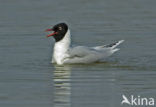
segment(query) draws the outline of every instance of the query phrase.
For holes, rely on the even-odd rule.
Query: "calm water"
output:
[[[146,97],[152,97],[156,99],[156,41],[156,9],[156,0],[120,0],[116,1],[110,0],[76,0],[78,1],[70,0],[26,0],[0,0],[0,70],[0,107],[127,107],[128,105],[121,105],[122,97],[124,93],[128,98],[132,95]],[[44,30],[61,21],[67,22],[69,24],[73,38],[73,44],[91,46],[111,43],[118,40],[123,39],[126,41],[120,46],[121,50],[109,58],[103,63],[98,63],[83,65],[80,64],[76,65],[71,65],[59,66],[50,64],[51,59],[52,49],[54,42],[53,38],[46,38]]]

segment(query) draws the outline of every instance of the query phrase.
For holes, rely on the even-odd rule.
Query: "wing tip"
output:
[[[116,48],[116,47],[125,41],[126,40],[121,40],[117,42],[116,41],[115,45],[112,46],[112,49]]]
[[[121,40],[120,39],[119,44],[124,42],[126,40]]]
[[[112,50],[113,53],[120,50],[119,48],[116,48]]]

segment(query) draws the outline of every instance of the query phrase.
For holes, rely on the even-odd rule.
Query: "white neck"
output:
[[[71,39],[70,31],[69,28],[65,35],[63,39],[55,43],[53,53],[53,57],[52,62],[57,62],[55,63],[62,64],[63,63],[63,59],[68,56],[68,51],[70,47]]]

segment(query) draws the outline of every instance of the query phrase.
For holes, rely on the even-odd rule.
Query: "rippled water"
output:
[[[0,107],[78,107],[124,107],[128,106],[127,104],[121,105],[122,97],[123,94],[128,97],[131,95],[156,98],[156,47],[156,11],[155,0],[120,0],[116,1],[110,0],[79,0],[75,1],[71,0],[59,0],[55,1],[49,0],[0,0],[0,48]],[[121,50],[109,58],[103,63],[67,65],[61,66],[51,64],[51,55],[54,42],[53,38],[46,38],[44,30],[57,23],[64,21],[68,23],[70,27],[73,41],[72,43],[82,45],[91,46],[111,43],[118,40],[123,39],[126,41],[120,46]]]

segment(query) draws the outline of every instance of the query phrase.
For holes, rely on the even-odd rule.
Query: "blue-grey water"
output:
[[[156,9],[156,0],[76,0],[10,0],[0,0],[0,107],[129,107],[128,103],[121,105],[122,95],[125,95],[129,100],[131,95],[149,98],[156,98]],[[50,64],[54,41],[53,38],[46,38],[47,33],[44,32],[44,30],[60,22],[64,22],[68,23],[72,34],[72,44],[91,46],[100,45],[111,43],[121,39],[125,39],[125,42],[119,46],[121,50],[116,53],[112,56],[106,59],[107,60],[103,63],[67,65],[61,66]]]

